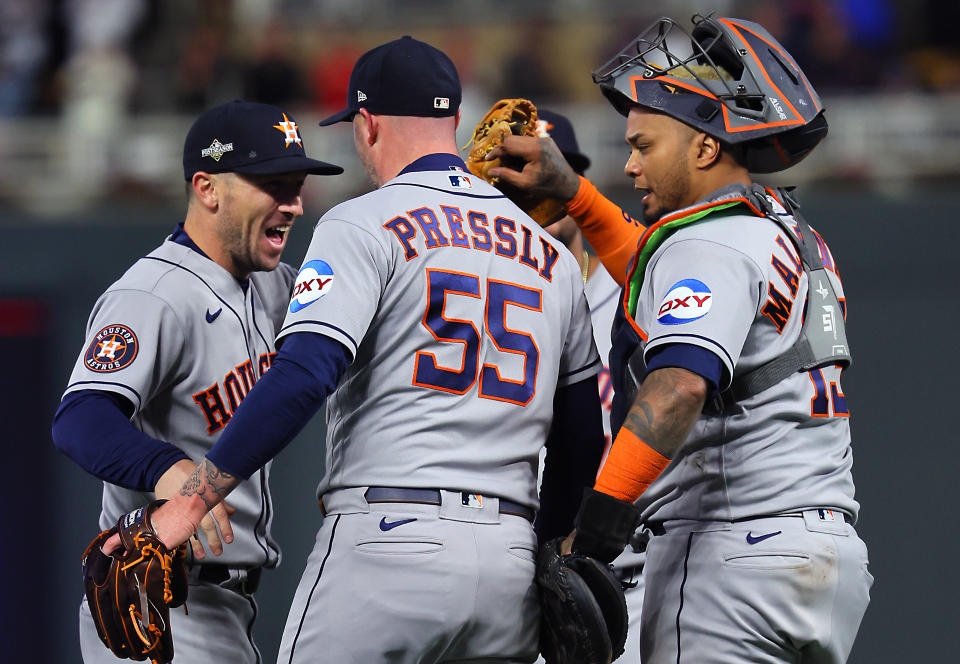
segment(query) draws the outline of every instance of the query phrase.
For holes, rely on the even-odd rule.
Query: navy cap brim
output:
[[[279,174],[302,171],[314,175],[337,175],[343,173],[344,169],[337,165],[305,157],[293,155],[260,162],[253,164],[233,167],[231,170],[236,173],[258,175]]]
[[[319,126],[328,126],[340,122],[351,121],[358,111],[355,109],[347,108],[319,122]]]

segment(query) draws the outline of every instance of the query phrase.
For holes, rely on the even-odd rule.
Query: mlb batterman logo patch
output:
[[[703,317],[711,310],[713,300],[711,290],[702,282],[695,279],[684,279],[674,284],[663,299],[657,313],[658,322],[662,324],[673,325],[691,322]]]
[[[293,290],[289,311],[294,314],[329,293],[333,289],[334,272],[327,262],[317,259],[304,264],[297,276]]]
[[[89,370],[100,373],[118,371],[130,365],[138,354],[138,340],[133,331],[127,326],[116,324],[112,324],[101,329],[95,336],[85,354],[84,363]]]

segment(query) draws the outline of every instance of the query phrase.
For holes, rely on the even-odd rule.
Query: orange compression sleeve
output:
[[[580,175],[580,186],[575,196],[566,205],[567,212],[577,223],[590,245],[596,252],[604,266],[621,287],[625,280],[628,265],[635,252],[638,243],[646,227],[630,217],[618,206],[602,195],[590,181]]]
[[[624,426],[620,430],[610,450],[595,484],[596,490],[627,502],[633,503],[664,470],[670,464],[670,459],[656,451]]]

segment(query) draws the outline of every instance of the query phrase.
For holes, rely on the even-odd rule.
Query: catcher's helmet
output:
[[[617,111],[626,116],[632,105],[639,105],[665,113],[740,150],[744,164],[751,172],[766,173],[783,170],[802,160],[826,135],[827,124],[819,97],[803,73],[783,47],[759,24],[739,19],[694,16],[691,34],[669,18],[660,18],[591,76]]]

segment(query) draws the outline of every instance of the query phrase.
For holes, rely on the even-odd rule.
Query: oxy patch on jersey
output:
[[[305,263],[298,274],[294,286],[289,311],[295,313],[316,301],[330,292],[334,283],[334,271],[327,262],[317,259]]]
[[[100,373],[118,371],[130,365],[138,355],[138,340],[132,329],[124,325],[112,324],[101,329],[95,336],[85,354],[84,361],[85,365],[89,370]]]
[[[662,301],[657,314],[658,321],[663,324],[674,325],[692,322],[705,316],[711,309],[713,300],[712,293],[705,283],[695,279],[685,279],[673,284]]]

